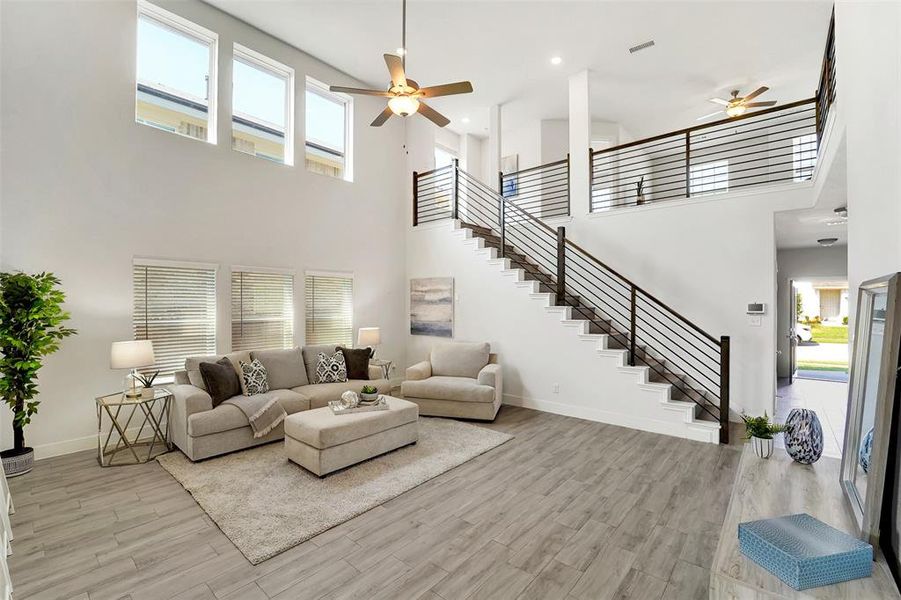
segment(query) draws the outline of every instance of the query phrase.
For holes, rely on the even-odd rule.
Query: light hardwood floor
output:
[[[241,599],[427,599],[431,600],[564,598],[583,600],[608,598],[675,599],[706,598],[711,564],[739,458],[737,448],[700,443],[513,407],[503,407],[492,427],[516,435],[512,441],[257,566],[250,565],[181,486],[157,464],[100,469],[92,452],[84,452],[38,462],[33,472],[10,481],[16,509],[13,519],[15,539],[10,562],[17,600],[61,598],[86,600]]]

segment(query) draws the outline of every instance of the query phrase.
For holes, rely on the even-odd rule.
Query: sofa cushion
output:
[[[489,361],[489,346],[488,342],[478,343],[468,343],[456,342],[436,345],[431,351],[430,362],[433,375],[476,378],[479,372]]]
[[[185,370],[187,371],[189,382],[193,385],[206,391],[202,378],[199,371],[199,363],[206,362],[214,363],[224,356],[220,355],[207,355],[203,356],[187,357],[185,363]],[[239,351],[224,355],[232,364],[242,383],[242,393],[246,393],[246,389],[243,385],[243,375],[240,365],[240,361],[251,362],[251,356],[249,351]]]
[[[385,379],[377,379],[375,380],[349,380],[345,382],[335,383],[316,384],[304,386],[300,386],[292,389],[309,398],[310,402],[311,408],[320,408],[326,406],[329,401],[339,399],[342,393],[349,390],[360,393],[364,385],[373,385],[378,389],[379,393],[386,394],[390,392],[391,387],[389,381]]]
[[[188,417],[187,430],[188,435],[195,437],[223,432],[244,427],[250,427],[246,416],[240,409],[233,405],[227,404],[222,404],[211,410],[193,414]],[[288,414],[308,410],[310,406],[310,399],[301,394],[290,390],[273,390],[266,393],[265,397],[275,397]]]
[[[198,367],[205,387],[211,398],[213,407],[234,396],[241,394],[241,386],[239,378],[229,360],[223,357],[214,363],[208,362],[201,362]]]
[[[407,397],[468,402],[493,402],[495,398],[495,389],[490,386],[479,384],[476,379],[464,377],[434,376],[421,380],[405,381],[402,385],[402,394]]]
[[[325,449],[380,433],[406,424],[416,422],[418,418],[418,408],[416,404],[397,398],[388,398],[390,410],[366,412],[339,416],[333,414],[330,409],[311,410],[285,419],[285,434],[318,449]]]
[[[372,353],[371,347],[354,349],[339,346],[339,350],[343,353],[346,366],[347,374],[347,379],[369,379],[369,363]]]
[[[322,345],[304,346],[302,349],[304,363],[307,376],[308,384],[315,384],[319,382],[316,375],[316,369],[318,362],[318,355],[320,352],[331,356],[337,350],[337,345],[331,344]]]
[[[262,363],[266,370],[270,389],[288,389],[309,383],[303,359],[302,349],[298,348],[286,349],[252,351],[251,355],[254,360],[258,360]]]

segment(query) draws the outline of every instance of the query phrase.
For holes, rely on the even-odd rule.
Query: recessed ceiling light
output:
[[[550,63],[553,65],[559,65],[563,62],[561,57],[559,56],[555,56],[550,59]]]
[[[461,120],[461,122],[465,124],[470,122],[470,119],[467,117],[463,117]]]
[[[833,238],[822,238],[817,240],[818,244],[824,247],[829,247],[835,244],[838,240],[838,238],[831,237]]]

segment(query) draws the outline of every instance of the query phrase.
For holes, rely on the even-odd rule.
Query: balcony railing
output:
[[[570,163],[568,154],[565,159],[511,173],[499,173],[499,188],[504,198],[530,214],[539,218],[550,218],[570,215],[569,174]]]
[[[818,88],[816,96],[817,120],[816,124],[817,140],[821,142],[827,120],[836,95],[835,34],[834,8],[829,26]]]
[[[780,182],[805,181],[811,178],[816,164],[818,147],[816,99],[812,98],[777,107],[652,137],[606,149],[590,152],[591,212],[711,195],[748,187]]]

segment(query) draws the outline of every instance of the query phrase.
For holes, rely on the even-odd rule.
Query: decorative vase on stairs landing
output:
[[[785,423],[784,439],[786,451],[792,459],[801,464],[811,465],[820,458],[823,452],[823,432],[820,422],[814,410],[795,408],[790,411]]]

